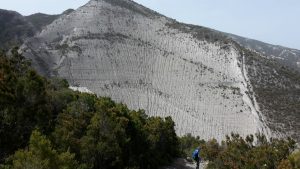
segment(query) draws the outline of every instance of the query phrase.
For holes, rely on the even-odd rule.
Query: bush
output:
[[[53,148],[51,142],[44,136],[38,131],[33,131],[30,138],[29,147],[26,151],[26,149],[17,151],[17,152],[6,161],[7,165],[3,166],[0,167],[0,168],[7,169],[75,169],[78,167],[78,163],[74,159],[74,155],[67,151],[68,152],[59,153],[54,149]]]
[[[295,142],[290,139],[272,139],[268,141],[264,135],[248,136],[244,139],[237,134],[230,135],[220,144],[214,139],[206,142],[197,137],[193,137],[189,134],[180,138],[175,135],[175,124],[171,117],[148,117],[143,110],[136,111],[128,109],[126,105],[116,103],[108,98],[102,98],[95,95],[76,92],[69,90],[67,81],[59,79],[47,79],[37,74],[30,66],[29,62],[17,52],[17,48],[12,51],[13,56],[9,57],[0,52],[0,154],[0,163],[5,163],[0,168],[9,169],[37,168],[46,169],[67,169],[71,168],[90,169],[138,168],[147,169],[157,168],[168,163],[180,155],[184,157],[190,156],[195,148],[200,146],[202,159],[209,161],[208,168],[254,168],[277,168],[290,167],[299,168],[299,152],[290,155],[295,147]]]
[[[300,169],[300,150],[299,150],[296,152],[291,154],[288,159],[289,159],[289,161],[294,168],[296,169]]]
[[[237,134],[232,134],[231,136],[227,136],[225,141],[223,141],[220,146],[216,141],[212,140],[207,142],[204,146],[202,153],[204,159],[209,161],[208,168],[227,168],[229,169],[233,168],[240,169],[247,168],[251,169],[260,168],[273,169],[286,163],[285,161],[284,161],[295,148],[295,142],[290,139],[271,139],[269,142],[264,135],[257,134],[255,140],[252,135],[246,137],[245,139]]]
[[[107,98],[100,98],[95,95],[76,92],[69,90],[67,81],[56,78],[47,79],[39,75],[30,67],[30,63],[21,55],[17,53],[17,48],[12,51],[13,56],[7,56],[1,52],[0,57],[0,150],[0,163],[4,163],[4,168],[76,168],[75,164],[84,169],[109,168],[156,168],[171,161],[179,154],[178,146],[179,142],[174,129],[175,124],[171,118],[149,117],[141,110],[137,111],[129,110],[126,105],[118,104]],[[35,131],[38,128],[40,132]]]
[[[195,149],[200,146],[202,149],[202,144],[203,146],[205,142],[204,140],[200,140],[200,137],[194,137],[190,134],[188,134],[184,136],[179,138],[180,145],[179,143],[180,152],[181,156],[185,158],[191,157],[192,154]]]

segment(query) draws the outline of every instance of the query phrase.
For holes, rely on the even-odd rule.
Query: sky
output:
[[[258,40],[277,45],[300,49],[300,0],[134,0],[137,2],[164,15],[175,19],[181,22],[204,26],[218,30]],[[0,8],[5,9],[14,10],[19,12],[24,15],[28,15],[39,12],[50,14],[57,14],[67,9],[71,8],[75,9],[83,5],[89,1],[87,0],[0,0]]]

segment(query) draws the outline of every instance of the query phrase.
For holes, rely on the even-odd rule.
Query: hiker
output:
[[[198,149],[195,149],[192,155],[192,157],[196,162],[196,169],[199,169],[200,157],[200,147],[196,148]]]

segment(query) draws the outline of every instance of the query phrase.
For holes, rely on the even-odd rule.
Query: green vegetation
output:
[[[23,16],[16,12],[4,10],[0,9],[0,49],[9,49],[11,46],[18,45],[22,44],[24,39],[28,37],[32,37],[35,33],[35,30],[33,26],[26,20],[25,20]]]
[[[257,101],[267,120],[268,125],[273,131],[286,133],[294,139],[300,142],[300,134],[299,136],[300,125],[299,120],[300,122],[300,87],[299,89],[300,81],[300,73],[289,68],[284,66],[276,61],[268,58],[265,58],[258,54],[249,50],[242,48],[238,49],[244,54],[245,58],[245,62],[247,66],[247,70]]]
[[[37,14],[28,15],[30,16],[25,16],[25,19],[29,21],[35,28],[36,29],[39,31],[41,31],[45,26],[50,24],[61,15],[50,15],[39,13],[35,13]]]
[[[33,37],[36,33],[41,31],[45,26],[51,23],[61,15],[50,15],[38,13],[28,16],[23,16],[17,12],[0,9],[0,49],[8,50],[10,47],[23,44],[24,40],[28,38]],[[63,13],[66,14],[72,12],[72,10],[68,10]]]
[[[201,145],[205,144],[205,142],[204,140],[200,140],[200,139],[199,135],[198,137],[194,137],[190,134],[188,134],[180,138],[180,146],[179,144],[181,155],[182,157],[187,158],[191,157],[192,152],[198,147]]]
[[[37,74],[30,66],[30,63],[23,57],[19,55],[16,48],[12,52],[13,56],[9,57],[2,53],[0,57],[0,146],[1,144],[0,158],[2,164],[0,168],[9,169],[41,168],[46,169],[73,169],[78,168],[82,169],[111,168],[156,168],[171,161],[180,154],[178,147],[179,142],[174,129],[175,125],[171,118],[149,117],[142,110],[136,111],[129,110],[125,105],[116,103],[108,98],[100,98],[95,95],[75,92],[68,89],[68,84],[65,80],[55,79],[46,79]]]
[[[265,136],[257,134],[256,136],[250,135],[245,138],[243,138],[237,134],[231,134],[231,136],[226,136],[226,139],[220,143],[213,139],[206,142],[193,137],[189,135],[182,137],[180,143],[181,147],[184,147],[184,152],[188,151],[188,157],[191,153],[196,147],[200,146],[201,151],[200,152],[202,160],[209,161],[207,169],[273,169],[285,169],[281,167],[284,166],[289,165],[291,167],[287,169],[299,169],[299,164],[300,152],[292,154],[295,148],[295,141],[289,138],[287,139],[273,139],[267,140]]]
[[[275,169],[299,169],[300,152],[291,153],[295,148],[295,142],[290,139],[273,139],[268,141],[263,135],[249,136],[243,138],[236,134],[233,134],[220,143],[214,139],[207,142],[194,137],[189,134],[180,138],[176,136],[174,128],[175,124],[171,118],[149,117],[142,110],[136,111],[130,110],[123,104],[118,104],[107,98],[100,98],[92,94],[75,92],[69,89],[67,81],[56,78],[47,79],[39,75],[31,68],[30,63],[14,48],[11,57],[0,51],[0,165],[0,169],[96,169],[100,168],[107,169],[121,168],[132,169],[150,169],[157,168],[170,162],[177,157],[190,157],[196,147],[201,147],[201,159],[209,161],[208,168],[235,169],[254,169],[258,168]]]
[[[58,151],[53,149],[53,147],[49,139],[48,139],[39,132],[37,131],[33,131],[30,140],[28,149],[23,150],[19,150],[13,155],[9,158],[7,160],[7,165],[2,167],[5,169],[11,169],[9,168],[18,169],[22,169],[26,168],[31,169],[71,169],[78,168],[78,162],[75,160],[74,155],[69,152],[58,153]]]
[[[174,20],[173,20],[170,22],[166,23],[166,26],[170,28],[179,30],[181,32],[190,34],[196,39],[201,40],[199,41],[204,40],[210,43],[211,43],[220,42],[218,43],[225,45],[221,47],[224,49],[228,49],[227,43],[228,45],[231,41],[229,38],[222,33],[205,27],[194,25],[181,23]]]
[[[300,151],[296,152],[292,154],[287,158],[289,159],[282,160],[278,167],[278,169],[300,169]]]
[[[17,49],[12,50],[13,57],[8,57],[3,54],[0,57],[0,106],[1,104],[0,113],[0,140],[1,150],[0,155],[1,159],[16,150],[27,145],[28,140],[32,130],[37,127],[41,129],[44,132],[49,132],[55,111],[51,111],[52,106],[47,93],[51,88],[46,86],[49,85],[45,79],[38,75],[35,71],[30,68],[30,63],[17,53]],[[50,89],[47,92],[46,87]]]

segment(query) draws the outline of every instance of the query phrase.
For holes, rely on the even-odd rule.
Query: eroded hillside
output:
[[[258,91],[262,83],[255,84],[256,78],[252,71],[253,67],[242,52],[241,47],[221,34],[206,28],[182,24],[158,14],[129,0],[91,0],[88,4],[67,15],[62,16],[44,29],[40,34],[33,38],[22,47],[24,54],[33,60],[33,65],[43,74],[49,76],[59,76],[65,78],[74,86],[86,87],[97,94],[103,96],[108,96],[117,101],[125,103],[132,109],[145,109],[147,114],[155,116],[172,116],[176,124],[177,133],[182,134],[191,133],[205,139],[214,137],[220,140],[227,134],[234,132],[244,135],[259,132],[270,135],[269,126],[274,121],[265,118],[274,118],[265,109],[266,101],[256,98],[261,96]],[[261,74],[260,78],[264,78],[268,74]]]

